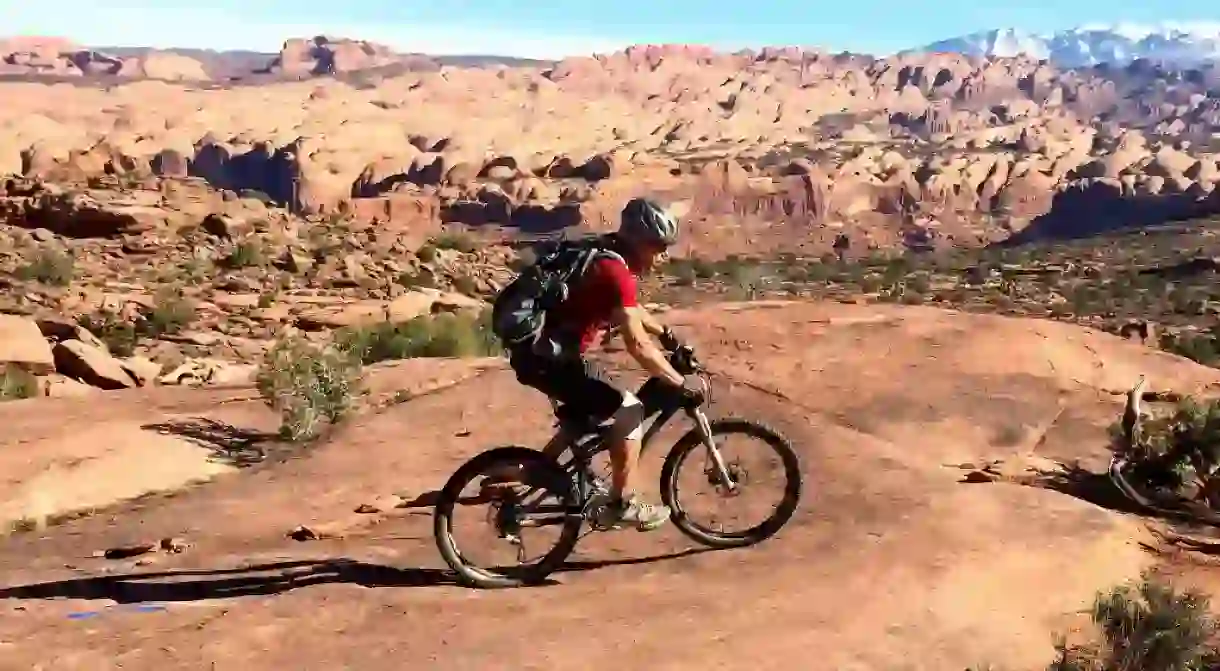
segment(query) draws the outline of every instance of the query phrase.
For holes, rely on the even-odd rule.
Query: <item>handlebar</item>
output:
[[[703,371],[704,369],[701,363],[696,358],[693,348],[688,345],[680,345],[669,353],[668,360],[671,366],[681,375],[688,375]]]

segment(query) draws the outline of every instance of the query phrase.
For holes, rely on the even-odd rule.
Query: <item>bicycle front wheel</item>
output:
[[[699,468],[694,468],[699,453],[707,454],[699,430],[694,428],[679,439],[667,456],[662,469],[660,490],[663,503],[671,508],[673,523],[683,534],[704,545],[717,548],[743,547],[756,544],[774,535],[790,520],[798,507],[803,487],[799,460],[789,441],[776,431],[758,422],[741,419],[720,419],[710,422],[711,432],[736,488],[730,489],[720,482],[717,470],[709,456]],[[738,522],[756,512],[762,506],[751,506],[746,497],[764,486],[761,480],[763,475],[775,475],[780,482],[774,484],[778,500],[773,510],[755,524],[732,530],[726,528],[725,522]],[[727,504],[728,512],[706,520],[694,509],[704,502]],[[743,458],[747,456],[772,457],[777,462],[769,468],[754,468],[746,465]],[[712,491],[710,496],[689,493],[688,485],[708,486]],[[730,442],[747,446],[746,451],[740,458],[728,447]]]

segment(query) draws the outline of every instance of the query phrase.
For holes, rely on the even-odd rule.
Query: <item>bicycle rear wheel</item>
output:
[[[674,524],[683,534],[704,545],[716,548],[742,547],[756,544],[774,535],[790,520],[798,507],[802,488],[802,478],[799,460],[789,441],[774,430],[758,422],[741,419],[718,419],[710,422],[711,433],[718,445],[723,444],[723,439],[733,436],[750,440],[754,444],[772,453],[779,458],[783,482],[780,500],[773,513],[757,524],[742,530],[733,531],[715,530],[696,521],[686,508],[678,486],[680,472],[690,457],[704,446],[699,430],[693,429],[681,437],[666,457],[662,470],[660,491],[663,503],[671,508]],[[741,488],[752,486],[749,476],[738,463],[727,463],[731,475]],[[717,488],[717,493],[723,498],[729,497],[720,485],[714,482],[715,469],[705,464],[700,476]]]
[[[577,543],[582,525],[581,504],[569,475],[554,461],[540,451],[518,446],[506,446],[485,451],[465,463],[451,476],[442,489],[434,510],[434,538],[441,556],[464,584],[481,588],[514,587],[541,583],[564,563]],[[525,547],[522,532],[533,527],[556,526],[561,528],[557,541],[536,564],[528,565],[483,567],[470,560],[458,546],[453,533],[454,516],[459,507],[489,503],[492,509],[489,519],[500,538],[515,542],[520,549]],[[519,465],[519,486],[493,495],[463,496],[463,491],[482,477]]]

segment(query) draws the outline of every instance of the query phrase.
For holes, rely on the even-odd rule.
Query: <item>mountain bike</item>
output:
[[[604,438],[610,427],[573,414],[563,405],[553,406],[561,436],[578,436],[565,449],[566,459],[554,459],[539,450],[514,445],[491,448],[471,458],[454,472],[441,490],[434,511],[434,539],[443,558],[462,583],[479,588],[509,587],[538,584],[561,567],[577,545],[586,522],[593,531],[606,531],[594,496],[608,491],[607,482],[593,471],[592,458],[609,450]],[[649,378],[637,394],[649,418],[656,416],[642,437],[641,456],[646,452],[656,434],[681,411],[695,423],[671,448],[664,461],[660,477],[661,500],[671,509],[671,520],[680,532],[702,545],[717,549],[751,546],[775,535],[791,518],[797,509],[802,489],[800,462],[790,442],[778,432],[759,421],[735,418],[709,420],[699,401],[693,401],[659,379]],[[702,475],[721,497],[733,498],[752,482],[748,471],[737,462],[726,462],[718,446],[719,439],[733,435],[754,439],[779,457],[784,480],[782,498],[773,513],[760,523],[740,531],[716,531],[695,521],[685,510],[678,489],[678,472],[701,448],[707,458]],[[464,489],[483,476],[507,465],[519,470],[520,490],[491,502],[488,520],[501,538],[517,546],[519,566],[482,568],[467,559],[453,538],[453,517],[458,505],[483,503],[483,497],[462,497]],[[561,526],[558,540],[536,565],[521,566],[526,550],[521,531],[542,526]],[[680,346],[668,355],[669,362],[680,374],[708,374],[690,346]]]

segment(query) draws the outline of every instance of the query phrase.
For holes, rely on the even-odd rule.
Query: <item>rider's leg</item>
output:
[[[668,520],[670,512],[667,507],[649,505],[634,494],[630,485],[638,460],[645,410],[636,395],[618,389],[604,378],[602,372],[589,362],[577,359],[560,361],[541,361],[526,355],[515,361],[514,369],[521,383],[541,391],[556,402],[569,406],[574,411],[599,422],[612,419],[612,425],[606,436],[612,467],[612,493],[608,508],[617,519],[634,524],[641,530],[652,530]],[[567,446],[569,438],[558,432],[543,451],[557,458]],[[498,474],[500,480],[506,479],[505,475]]]
[[[612,479],[607,510],[612,518],[603,520],[608,523],[619,521],[633,524],[641,531],[653,530],[664,524],[669,519],[670,511],[667,506],[647,504],[634,491],[634,476],[640,454],[645,410],[638,398],[632,393],[614,389],[604,382],[597,381],[615,393],[619,399],[618,407],[612,416],[614,421],[604,437],[609,450],[612,469]]]
[[[632,477],[638,462],[644,417],[643,407],[636,396],[629,392],[623,392],[620,406],[613,416],[613,423],[605,438],[609,450],[612,470],[611,495],[616,500],[630,499]]]

